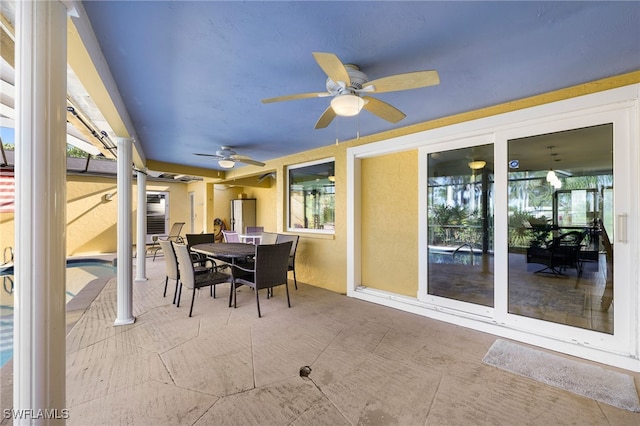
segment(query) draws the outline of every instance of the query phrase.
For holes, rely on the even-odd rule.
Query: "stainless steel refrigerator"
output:
[[[231,229],[241,234],[245,232],[247,226],[256,226],[256,199],[235,199],[231,201]]]

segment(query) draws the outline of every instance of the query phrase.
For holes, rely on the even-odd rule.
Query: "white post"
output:
[[[146,212],[147,208],[146,203],[146,181],[147,175],[146,170],[137,171],[137,223],[136,264],[136,276],[135,281],[147,281],[146,272],[146,233],[147,219]]]
[[[16,231],[14,316],[13,425],[62,423],[69,413],[65,407],[66,377],[65,343],[66,331],[65,308],[66,250],[66,126],[67,53],[66,27],[67,11],[62,2],[16,1],[16,156],[15,160],[16,192],[15,227]],[[35,418],[39,412],[44,413],[42,418]]]
[[[114,324],[115,326],[131,324],[136,321],[133,315],[132,259],[132,159],[132,140],[125,138],[117,138],[117,181],[118,203],[117,244],[117,317]]]

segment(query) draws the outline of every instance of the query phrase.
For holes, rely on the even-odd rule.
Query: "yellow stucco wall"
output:
[[[226,226],[226,230],[231,228],[230,218],[231,216],[230,200],[238,198],[239,194],[243,192],[245,188],[227,185],[214,185],[213,200],[213,208],[214,218],[219,218],[223,220]]]
[[[418,227],[418,160],[417,149],[406,152],[390,154],[361,160],[361,202],[362,268],[361,273],[362,285],[416,298],[418,287],[418,245],[417,241]]]
[[[214,185],[213,209],[215,217],[223,219],[227,227],[230,228],[231,200],[239,198],[240,194],[244,194],[249,199],[256,198],[256,225],[264,227],[265,231],[272,232],[277,232],[277,196],[276,187],[272,186],[267,188],[244,186],[233,186],[225,184]]]
[[[256,198],[256,226],[263,226],[265,231],[270,232],[277,232],[277,216],[276,189],[275,186],[270,188],[244,188],[249,198]]]
[[[346,292],[346,235],[346,210],[347,198],[351,195],[346,193],[346,152],[348,148],[491,116],[545,104],[640,82],[640,70],[630,73],[613,77],[478,110],[470,111],[376,134],[369,135],[268,161],[264,169],[251,166],[238,168],[227,172],[224,182],[231,183],[235,180],[269,170],[277,171],[276,208],[278,230],[286,230],[286,201],[287,193],[285,176],[287,166],[334,157],[335,161],[336,191],[335,235],[318,235],[302,232],[296,232],[300,237],[296,266],[298,280],[341,293]],[[364,193],[361,200],[363,204],[362,213],[364,226],[362,247],[364,247],[362,270],[363,284],[397,293],[415,297],[418,285],[418,250],[416,236],[418,226],[417,185],[417,151],[363,160],[362,186]],[[381,237],[396,240],[384,245],[379,242],[380,227],[389,226],[389,221],[401,235]],[[383,266],[392,263],[391,258],[397,261],[398,268]],[[217,190],[215,204],[218,208]],[[258,203],[262,202],[258,193]]]
[[[491,116],[532,107],[640,82],[640,70],[608,78],[477,110],[470,111],[380,133],[361,137],[316,149],[269,161],[264,169],[275,169],[278,175],[277,192],[278,225],[285,229],[287,191],[284,178],[287,166],[331,157],[335,157],[336,195],[336,221],[335,235],[321,236],[300,232],[300,241],[296,263],[298,280],[341,293],[346,292],[346,235],[346,204],[349,196],[346,192],[346,152],[348,148]],[[368,229],[361,234],[366,241],[362,241],[363,253],[362,274],[363,284],[397,293],[415,297],[418,285],[418,251],[416,235],[418,227],[417,184],[417,151],[363,160],[362,187],[365,192],[360,200],[363,204],[361,221]],[[378,228],[391,221],[401,234],[388,244],[382,246],[376,239],[379,233]],[[256,167],[243,167],[228,173],[227,179],[232,180],[256,173]],[[390,263],[389,258],[398,260],[398,268],[380,267]]]
[[[66,237],[67,256],[74,256],[105,253],[115,253],[117,248],[117,216],[118,196],[116,179],[102,177],[69,175],[67,179],[67,224]],[[189,209],[187,185],[183,183],[147,182],[147,191],[167,191],[171,192],[169,204],[169,227],[173,222],[180,221],[189,222]],[[4,250],[4,247],[15,247],[15,240],[14,231],[15,225],[13,213],[1,213],[0,218],[0,249]],[[132,239],[135,244],[137,205],[137,186],[134,179],[132,194],[133,211],[132,216]],[[107,201],[104,197],[110,195],[112,200]]]
[[[206,183],[202,181],[195,181],[187,184],[187,198],[191,192],[194,194],[194,218],[193,229],[191,229],[190,219],[186,221],[183,234],[190,233],[195,233],[212,232],[213,226],[213,219],[210,219],[207,210],[208,202],[207,187]],[[190,217],[190,207],[186,214]]]
[[[71,256],[83,254],[104,253],[115,252],[117,245],[117,205],[118,195],[116,189],[116,180],[107,178],[91,177],[67,176],[67,255]],[[112,196],[111,201],[106,201],[102,198],[108,194]]]
[[[118,194],[116,188],[116,180],[111,178],[75,176],[68,176],[67,181],[67,256],[73,256],[102,253],[114,253],[117,248],[117,218]],[[147,181],[147,191],[170,192],[169,203],[169,228],[173,222],[185,222],[188,227],[189,219],[189,209],[187,185],[183,183],[163,182],[155,182]],[[134,179],[134,185],[132,191],[132,237],[134,244],[136,239],[137,191],[137,184]],[[102,198],[107,194],[112,195],[111,201],[106,201]],[[183,231],[183,236],[186,231],[186,226]]]
[[[229,171],[223,179],[211,178],[192,184],[148,181],[147,191],[170,191],[170,222],[183,221],[189,226],[189,192],[194,191],[196,211],[195,231],[212,231],[214,217],[221,217],[229,226],[230,200],[242,193],[257,199],[258,223],[269,231],[286,232],[286,166],[335,157],[336,195],[335,235],[319,235],[303,231],[295,233],[300,236],[296,265],[298,280],[341,293],[346,292],[346,206],[349,195],[346,191],[346,152],[347,148],[466,121],[543,104],[638,82],[640,75],[640,71],[508,103],[363,137],[268,161],[266,167],[245,166]],[[362,216],[360,225],[363,231],[362,277],[364,285],[415,297],[417,286],[417,248],[416,236],[418,224],[417,207],[417,151],[411,151],[362,160]],[[109,202],[102,201],[102,195],[115,192],[115,178],[68,177],[67,245],[68,255],[116,251],[116,233],[117,195]],[[245,177],[263,174],[265,170],[275,170],[277,178],[270,187],[235,186],[235,182]],[[2,213],[0,217],[0,249],[13,242],[13,214]],[[136,189],[134,180],[133,199],[134,210],[136,205]],[[135,237],[135,210],[132,214]]]
[[[246,193],[248,197],[257,199],[258,224],[264,226],[265,230],[288,233],[286,225],[286,209],[288,192],[286,186],[286,167],[320,159],[335,158],[336,193],[335,204],[336,211],[335,222],[335,234],[319,234],[296,230],[295,235],[300,236],[296,258],[296,273],[298,281],[342,293],[346,293],[346,181],[346,144],[337,145],[333,144],[326,147],[300,153],[270,161],[264,169],[258,169],[254,167],[243,167],[229,172],[225,183],[232,184],[242,177],[254,174],[263,170],[276,170],[277,179],[270,188],[245,187],[235,188],[235,197],[239,193]],[[214,191],[214,209],[221,208],[219,204],[223,204],[223,213],[228,217],[229,201],[234,196],[229,196],[230,189]]]

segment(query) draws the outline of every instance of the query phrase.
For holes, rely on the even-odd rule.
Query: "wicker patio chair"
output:
[[[231,276],[223,272],[218,268],[214,268],[204,273],[198,274],[194,265],[187,245],[178,243],[172,243],[175,251],[178,262],[178,267],[180,274],[180,280],[181,284],[178,290],[176,305],[178,308],[183,285],[192,290],[192,297],[189,315],[191,318],[194,304],[196,291],[203,287],[210,287],[212,290],[212,295],[215,299],[215,286],[224,283],[231,282]]]
[[[245,285],[254,289],[258,313],[261,318],[261,313],[259,301],[259,290],[264,289],[268,289],[268,298],[273,287],[284,285],[286,290],[288,308],[291,307],[288,286],[288,279],[287,275],[289,254],[291,249],[292,242],[286,242],[281,244],[263,245],[257,245],[255,259],[251,269],[250,267],[234,265],[234,276],[238,272],[244,273],[249,275],[234,279],[232,286],[234,305],[235,308],[236,304],[236,290],[239,285]]]

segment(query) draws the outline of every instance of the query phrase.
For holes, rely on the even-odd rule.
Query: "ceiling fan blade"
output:
[[[304,93],[289,95],[282,96],[271,98],[262,99],[261,103],[270,103],[286,101],[311,98],[332,96],[330,92],[313,92],[311,93]]]
[[[233,158],[234,161],[258,166],[262,167],[265,166],[265,163],[255,160],[252,159],[245,156],[234,155]]]
[[[373,85],[374,88],[374,93],[380,93],[413,89],[440,84],[439,74],[434,70],[429,70],[427,71],[419,71],[394,75],[370,81],[363,85],[363,89]]]
[[[336,116],[335,112],[331,106],[329,106],[323,113],[318,120],[314,128],[315,129],[317,129],[326,128]]]
[[[313,52],[313,55],[318,64],[332,81],[336,82],[334,83],[343,82],[347,85],[350,85],[350,78],[347,69],[337,56],[333,53]]]
[[[217,158],[221,158],[222,157],[216,154],[210,154],[198,153],[194,153],[194,155],[200,156],[204,156]]]
[[[395,123],[399,122],[407,116],[399,110],[391,105],[385,102],[375,98],[367,96],[364,96],[363,99],[365,100],[364,109],[381,118],[390,122]]]

